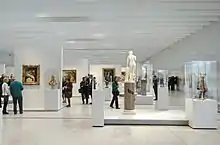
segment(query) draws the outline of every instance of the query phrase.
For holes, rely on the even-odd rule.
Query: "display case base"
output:
[[[145,109],[142,107],[135,110],[136,114],[124,114],[122,110],[114,110],[110,109],[105,111],[105,117],[104,121],[105,125],[170,125],[175,125],[179,126],[180,125],[184,126],[188,126],[188,120],[186,119],[184,111],[180,110],[161,111]]]
[[[188,102],[188,106],[185,107],[189,107],[188,112],[189,112],[187,117],[189,120],[189,126],[195,129],[216,129],[218,128],[217,115],[217,102],[216,100],[208,99],[203,100],[197,99],[191,99],[191,102]]]
[[[136,97],[135,104],[138,105],[153,105],[153,100],[154,96],[152,95],[137,95]]]

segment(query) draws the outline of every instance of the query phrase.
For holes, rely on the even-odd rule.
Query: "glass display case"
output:
[[[187,97],[201,99],[205,99],[207,98],[217,100],[217,62],[215,61],[191,61],[193,62],[186,63],[185,66],[185,92],[187,95]]]
[[[167,87],[168,85],[168,70],[158,70],[157,72],[158,74],[157,75],[159,83],[158,82],[159,87]]]
[[[149,62],[145,62],[142,66],[142,70],[141,83],[142,81],[141,86],[142,90],[145,88],[146,88],[146,93],[152,93],[153,91],[153,87],[152,89],[153,84],[152,83],[153,77],[152,73],[153,75],[153,65]],[[144,87],[145,85],[146,87]]]

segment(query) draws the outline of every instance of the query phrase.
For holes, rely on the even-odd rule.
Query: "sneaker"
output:
[[[72,107],[69,105],[65,106],[68,107]]]
[[[115,107],[111,106],[109,107],[113,109]]]

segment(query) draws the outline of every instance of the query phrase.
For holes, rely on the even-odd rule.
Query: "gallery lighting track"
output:
[[[86,22],[91,20],[87,17],[85,16],[67,16],[57,17],[53,16],[55,17],[51,16],[52,17],[48,16],[44,16],[42,17],[38,17],[41,21],[50,22]]]
[[[194,3],[196,4],[203,3],[201,4],[205,3],[203,4],[212,3],[219,3],[220,5],[220,1],[214,0],[199,0],[195,1],[187,0],[180,0],[182,1],[176,0],[161,0],[158,2],[163,3],[172,3],[179,4],[177,3],[185,4],[189,4],[187,3],[191,4],[195,4]]]

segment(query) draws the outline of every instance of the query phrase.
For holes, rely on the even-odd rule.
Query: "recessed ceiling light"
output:
[[[106,35],[101,33],[97,33],[92,35],[95,37],[100,37],[98,38],[103,37]]]
[[[48,17],[50,16],[44,13],[39,13],[41,14],[38,14],[35,16],[41,18]]]
[[[69,40],[70,41],[66,41],[66,43],[73,44],[75,43],[75,41]]]

